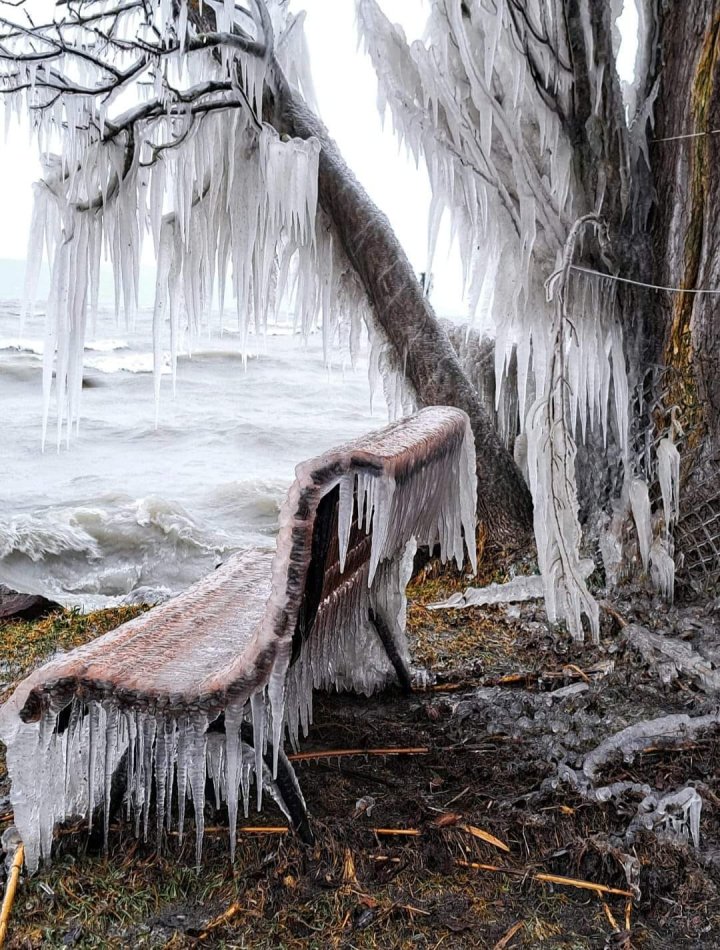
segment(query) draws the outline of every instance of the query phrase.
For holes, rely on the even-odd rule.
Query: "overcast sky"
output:
[[[350,166],[381,209],[387,213],[416,271],[424,270],[428,211],[430,195],[426,172],[416,167],[399,148],[389,118],[383,129],[376,106],[376,77],[369,58],[359,51],[354,19],[354,0],[292,0],[293,8],[307,10],[306,29],[316,89],[321,115]],[[32,197],[31,184],[39,175],[36,147],[28,139],[28,131],[12,122],[5,145],[0,150],[0,205],[3,209],[3,225],[0,231],[0,257],[24,259]],[[435,303],[443,309],[458,309],[460,305],[460,271],[457,255],[449,250],[448,227],[441,235],[435,265]],[[381,5],[391,20],[402,24],[410,38],[420,35],[424,26],[428,5],[427,0],[381,0]],[[628,11],[632,18],[627,27],[634,33],[636,21],[632,22],[633,9]]]

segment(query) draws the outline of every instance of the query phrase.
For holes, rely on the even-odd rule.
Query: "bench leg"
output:
[[[412,677],[410,671],[400,655],[392,633],[381,616],[370,609],[369,618],[381,641],[387,655],[396,673],[400,685],[405,692],[412,692]]]
[[[283,750],[279,748],[277,776],[274,781],[277,790],[281,797],[289,815],[294,830],[305,844],[314,845],[315,839],[310,825],[306,808],[294,770]],[[241,740],[245,744],[253,748],[253,731],[251,726],[245,722],[241,729]],[[268,742],[264,756],[264,761],[271,772],[273,767],[273,748],[272,743]]]

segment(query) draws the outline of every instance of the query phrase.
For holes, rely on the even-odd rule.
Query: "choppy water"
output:
[[[243,365],[237,333],[195,343],[192,356],[184,355],[179,362],[176,398],[172,397],[170,376],[164,378],[159,424],[156,429],[148,313],[141,313],[133,334],[106,312],[86,348],[81,430],[68,449],[56,450],[51,420],[49,447],[41,453],[41,373],[44,318],[39,314],[20,333],[17,302],[0,304],[0,583],[88,607],[162,596],[179,591],[239,547],[273,545],[279,508],[297,463],[387,421],[383,403],[371,414],[366,362],[354,369],[325,369],[319,336],[306,344],[288,332],[257,341],[260,352]]]

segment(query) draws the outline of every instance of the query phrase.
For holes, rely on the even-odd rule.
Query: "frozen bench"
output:
[[[187,797],[194,801],[198,862],[201,855],[206,779],[214,783],[216,799],[227,801],[233,852],[239,794],[247,814],[251,776],[255,775],[259,808],[264,789],[270,792],[303,838],[312,838],[299,786],[282,749],[285,734],[294,746],[311,721],[313,689],[334,687],[370,694],[396,677],[407,686],[409,679],[405,638],[406,590],[416,546],[440,544],[442,557],[464,562],[465,544],[473,566],[476,487],[474,446],[467,416],[459,410],[435,406],[300,465],[281,512],[276,553],[239,553],[184,593],[83,646],[54,658],[25,679],[0,711],[0,737],[6,745],[15,821],[24,841],[29,869],[50,856],[54,825],[70,817],[92,814],[102,803],[107,837],[113,775],[124,774],[126,807],[146,836],[153,797],[159,842],[172,821],[175,794],[178,827],[182,834]]]

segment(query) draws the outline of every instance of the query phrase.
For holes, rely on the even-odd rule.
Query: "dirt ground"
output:
[[[626,762],[620,754],[603,766],[595,784],[636,783],[662,792],[693,786],[703,798],[699,848],[663,827],[627,833],[642,794],[630,792],[607,801],[592,800],[565,778],[561,767],[580,768],[585,755],[606,737],[637,721],[675,713],[708,714],[718,703],[686,675],[667,682],[623,640],[621,626],[628,619],[704,633],[720,620],[713,604],[667,613],[650,597],[617,602],[603,613],[603,635],[599,647],[572,644],[565,633],[549,626],[539,604],[432,612],[424,606],[464,586],[461,577],[446,573],[413,584],[408,627],[415,658],[438,677],[433,687],[407,695],[393,689],[371,699],[337,695],[317,696],[314,723],[296,764],[317,839],[314,849],[299,844],[272,803],[239,825],[276,829],[265,833],[239,831],[235,868],[228,861],[226,811],[206,808],[207,837],[202,868],[193,869],[193,838],[168,837],[161,857],[154,841],[138,842],[121,819],[113,823],[108,857],[81,827],[59,829],[53,865],[21,881],[11,920],[8,947],[151,948],[529,948],[720,948],[720,731],[716,726],[668,748],[660,737]],[[35,623],[0,628],[0,683],[6,686],[45,655],[93,636],[129,616],[111,612],[85,617],[66,613]],[[0,832],[11,824],[4,765],[0,758]],[[377,749],[416,750],[392,755],[372,753]]]

